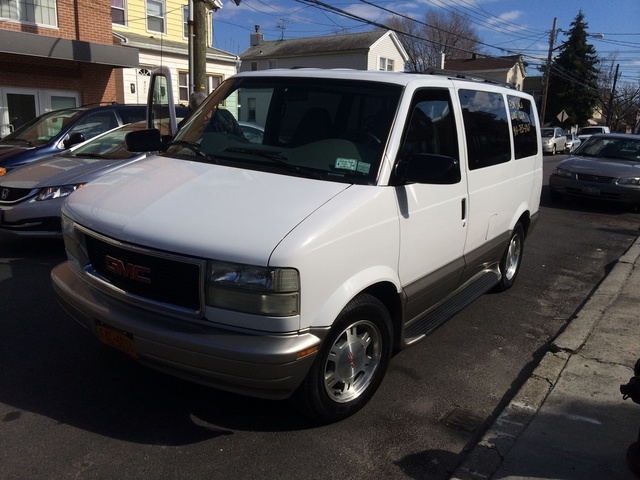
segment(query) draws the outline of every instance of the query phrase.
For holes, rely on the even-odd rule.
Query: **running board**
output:
[[[481,277],[474,281],[457,293],[429,312],[423,317],[416,320],[405,328],[404,337],[404,341],[405,345],[410,345],[422,339],[431,333],[461,310],[465,308],[482,295],[490,290],[499,283],[501,276],[498,270],[490,270],[484,272]]]

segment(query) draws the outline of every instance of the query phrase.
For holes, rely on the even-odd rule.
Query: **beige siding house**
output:
[[[345,68],[366,70],[403,71],[408,55],[393,31],[378,30],[367,32],[271,41],[265,41],[257,26],[256,32],[251,35],[251,46],[240,55],[242,63],[239,71],[263,70],[277,68]]]
[[[456,59],[446,60],[444,69],[458,71],[490,78],[507,83],[519,90],[523,90],[524,82],[526,75],[525,66],[520,55],[497,57],[484,57],[475,55],[471,58],[467,59]]]

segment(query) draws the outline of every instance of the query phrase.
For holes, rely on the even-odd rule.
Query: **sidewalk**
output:
[[[640,239],[639,237],[617,263],[563,333],[558,336],[537,368],[451,478],[458,480],[504,479],[633,480],[637,479],[626,464],[626,452],[629,445],[637,440],[640,427],[640,406],[630,399],[624,400],[618,388],[632,377],[634,364],[640,356]]]

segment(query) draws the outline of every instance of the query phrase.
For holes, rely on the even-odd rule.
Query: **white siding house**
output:
[[[263,70],[277,68],[345,68],[365,70],[403,71],[408,57],[396,34],[392,31],[378,30],[367,32],[271,41],[264,41],[258,26],[255,33],[251,35],[251,46],[240,55],[242,63],[239,71]]]

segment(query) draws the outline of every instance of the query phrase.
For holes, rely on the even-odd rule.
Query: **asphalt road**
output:
[[[235,478],[252,479],[397,478],[446,479],[533,369],[551,340],[561,331],[618,258],[639,235],[640,214],[629,210],[570,202],[550,205],[546,188],[543,192],[542,216],[535,232],[527,239],[522,269],[516,285],[506,293],[485,295],[422,342],[396,355],[378,393],[360,413],[338,424],[315,428],[297,415],[287,402],[268,402],[220,392],[169,377],[140,366],[121,353],[101,345],[62,311],[55,300],[48,275],[52,267],[64,259],[62,241],[14,239],[0,234],[0,479],[131,479]],[[544,157],[547,168],[564,157]]]

